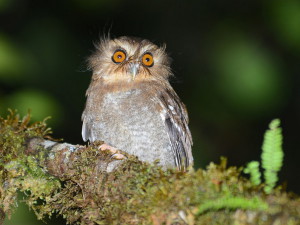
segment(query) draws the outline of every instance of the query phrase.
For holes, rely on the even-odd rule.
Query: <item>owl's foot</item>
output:
[[[102,151],[108,151],[110,152],[112,156],[111,156],[112,158],[117,160],[121,160],[126,158],[126,156],[121,153],[120,154],[120,150],[107,144],[103,144],[101,145],[100,145],[98,149]]]

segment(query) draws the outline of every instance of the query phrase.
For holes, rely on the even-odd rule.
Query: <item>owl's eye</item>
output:
[[[122,62],[126,59],[126,52],[123,50],[119,49],[115,51],[112,57],[112,61],[117,64],[121,63]]]
[[[142,61],[143,65],[144,65],[148,67],[152,67],[154,63],[154,61],[153,57],[151,53],[145,53],[142,57]]]

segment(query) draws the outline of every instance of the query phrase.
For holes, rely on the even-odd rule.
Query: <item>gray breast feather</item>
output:
[[[121,149],[131,154],[137,155],[141,160],[153,162],[154,160],[159,159],[161,165],[166,167],[175,166],[180,169],[185,168],[193,162],[191,151],[191,137],[187,125],[187,116],[179,99],[174,91],[166,92],[157,92],[157,96],[149,95],[146,99],[141,97],[142,91],[132,90],[131,92],[117,93],[106,93],[102,102],[98,105],[88,99],[85,111],[82,116],[83,123],[82,130],[82,136],[85,141],[91,141],[102,140],[113,146]],[[91,109],[96,110],[92,114]],[[157,108],[162,108],[161,112]]]

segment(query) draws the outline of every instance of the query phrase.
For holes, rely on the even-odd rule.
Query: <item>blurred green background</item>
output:
[[[299,126],[300,96],[299,86],[300,80],[300,0],[273,1],[207,0],[188,1],[178,0],[127,1],[123,0],[54,0],[50,1],[24,0],[0,0],[0,115],[6,115],[8,107],[18,109],[23,116],[30,108],[34,120],[40,120],[50,115],[52,119],[48,121],[54,132],[54,136],[72,143],[83,143],[81,137],[81,115],[85,102],[85,93],[91,77],[91,72],[86,70],[86,59],[94,49],[93,44],[110,31],[112,37],[127,35],[146,38],[158,44],[166,43],[168,52],[173,59],[172,69],[177,77],[171,80],[173,86],[188,108],[190,117],[190,125],[194,140],[194,153],[196,167],[204,167],[211,161],[217,162],[222,155],[228,157],[230,165],[241,166],[252,160],[259,160],[263,135],[264,131],[271,120],[278,117],[282,120],[285,156],[284,166],[280,174],[281,182],[287,181],[289,189],[299,194],[300,182],[299,168],[300,150]],[[22,205],[11,221],[6,220],[5,224],[40,224],[40,222],[32,222],[34,217],[26,211],[27,207]],[[56,220],[47,224],[59,224]]]

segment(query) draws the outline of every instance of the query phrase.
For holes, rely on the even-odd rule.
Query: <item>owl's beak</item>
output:
[[[137,72],[138,73],[140,65],[138,62],[132,62],[134,63],[130,63],[130,67],[129,70],[132,76],[132,80],[134,80],[136,76]]]

